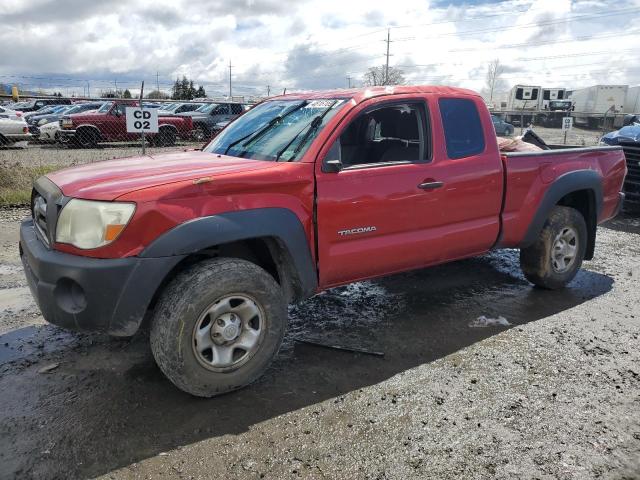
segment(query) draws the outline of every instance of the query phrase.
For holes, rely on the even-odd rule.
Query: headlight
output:
[[[58,220],[56,231],[56,242],[70,244],[81,249],[92,249],[106,245],[114,241],[126,227],[135,210],[135,204],[131,203],[90,201],[78,199],[72,199],[64,206]]]

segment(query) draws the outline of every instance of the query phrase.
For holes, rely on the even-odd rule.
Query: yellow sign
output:
[[[12,97],[14,101],[18,101],[19,100],[19,96],[18,87],[16,86],[12,86]]]

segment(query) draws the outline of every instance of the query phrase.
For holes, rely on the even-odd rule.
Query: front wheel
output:
[[[552,210],[534,244],[520,250],[520,261],[522,270],[526,278],[535,285],[549,289],[558,289],[563,287],[574,278],[581,266],[586,251],[587,235],[587,229],[585,220],[581,213],[572,207],[556,206]]]
[[[271,275],[257,265],[241,259],[217,258],[198,263],[180,274],[169,284],[158,302],[152,322],[150,339],[153,355],[162,372],[180,389],[195,396],[210,397],[246,386],[261,376],[277,353],[284,337],[287,321],[286,303],[280,287]]]

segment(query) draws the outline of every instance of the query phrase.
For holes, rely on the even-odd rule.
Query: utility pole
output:
[[[348,87],[350,90],[351,86],[351,76],[348,76],[346,77],[348,81]]]
[[[232,64],[230,59],[229,61],[229,97],[230,101],[232,97]]]
[[[90,85],[89,81],[85,82],[87,83],[87,97],[90,97],[91,96],[90,91]]]
[[[160,92],[159,81],[159,74],[157,70],[156,75],[156,85],[158,94],[158,96]]]
[[[385,72],[384,85],[388,85],[389,75],[389,70],[390,42],[391,44],[390,35],[390,28],[388,28],[388,31],[387,38],[385,41],[387,45],[386,46],[386,61]]]
[[[118,91],[117,84],[117,80],[114,80],[115,90],[114,94],[116,99],[117,97],[118,99]]]
[[[270,95],[270,85],[267,85],[267,97],[271,96]]]

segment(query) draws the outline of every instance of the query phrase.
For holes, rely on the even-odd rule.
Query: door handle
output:
[[[441,187],[445,184],[444,183],[440,181],[427,181],[418,185],[418,188],[425,190],[431,190],[436,189]]]

